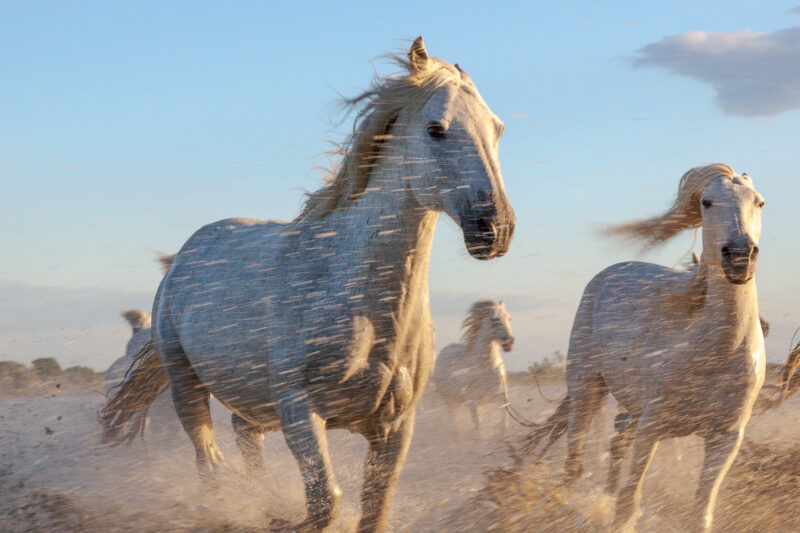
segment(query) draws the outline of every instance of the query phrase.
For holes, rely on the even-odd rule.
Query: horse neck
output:
[[[746,283],[739,285],[731,283],[726,279],[721,267],[711,265],[702,257],[699,268],[704,269],[706,280],[706,293],[705,304],[700,318],[706,331],[711,331],[716,338],[713,343],[724,351],[731,351],[748,341],[750,335],[755,328],[760,336],[760,323],[757,299],[757,291],[755,281],[751,280]]]
[[[465,357],[474,360],[485,360],[495,362],[499,356],[499,347],[497,339],[492,334],[491,327],[487,327],[484,321],[479,328],[477,335],[465,344]]]
[[[342,250],[354,251],[352,257],[355,265],[369,265],[373,276],[377,276],[381,283],[375,283],[375,278],[367,280],[365,291],[385,294],[403,288],[401,292],[422,289],[427,297],[429,263],[438,213],[421,207],[414,196],[404,172],[406,158],[402,146],[389,146],[372,173],[372,177],[364,193],[348,207],[330,214],[329,223],[338,235],[339,245]]]

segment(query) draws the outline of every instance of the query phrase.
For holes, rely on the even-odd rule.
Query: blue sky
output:
[[[681,175],[691,166],[720,161],[751,174],[767,202],[758,279],[761,311],[775,326],[768,347],[770,359],[781,359],[800,318],[798,303],[798,122],[800,113],[800,16],[795,2],[709,2],[509,2],[490,7],[486,2],[404,2],[388,7],[370,3],[169,3],[37,2],[0,4],[0,233],[4,261],[0,262],[0,358],[23,360],[54,354],[65,363],[104,367],[122,351],[128,331],[118,312],[129,307],[148,308],[160,276],[153,252],[176,250],[198,226],[223,217],[293,218],[305,191],[316,187],[321,177],[310,170],[326,160],[320,155],[351,126],[349,119],[337,125],[337,94],[352,95],[368,84],[373,72],[389,72],[380,54],[401,49],[422,33],[430,53],[463,66],[507,128],[500,150],[506,187],[519,219],[510,254],[485,264],[468,258],[454,223],[441,218],[430,272],[438,346],[456,339],[462,311],[474,297],[506,299],[519,340],[509,366],[519,368],[566,345],[573,313],[585,284],[595,272],[614,262],[637,257],[673,266],[692,242],[690,233],[645,256],[598,233],[607,224],[658,213],[669,204]]]

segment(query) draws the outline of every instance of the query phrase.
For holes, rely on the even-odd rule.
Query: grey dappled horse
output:
[[[513,347],[514,339],[508,314],[503,303],[490,300],[481,300],[472,304],[462,325],[465,330],[461,343],[453,343],[446,346],[437,356],[432,380],[437,394],[448,406],[451,412],[461,405],[466,405],[469,409],[476,431],[480,426],[479,405],[495,400],[500,409],[505,405],[507,393],[506,372],[500,349],[509,352]],[[504,427],[507,422],[506,413],[503,412]]]
[[[281,430],[298,462],[305,486],[308,516],[296,529],[321,530],[337,516],[341,493],[332,473],[325,428],[344,428],[364,435],[369,445],[364,474],[359,532],[385,529],[391,493],[411,442],[415,408],[433,364],[433,331],[429,306],[428,267],[436,221],[442,210],[460,226],[468,253],[484,261],[506,253],[514,228],[514,214],[504,190],[497,151],[504,124],[486,106],[472,80],[460,67],[429,56],[420,37],[411,46],[405,74],[376,80],[374,87],[350,102],[362,106],[344,156],[330,183],[309,196],[303,211],[292,223],[231,218],[202,227],[184,244],[159,288],[153,307],[152,344],[137,356],[136,369],[101,414],[108,435],[122,435],[128,422],[135,428],[158,384],[171,387],[178,416],[195,447],[197,465],[202,477],[210,480],[221,457],[213,436],[209,411],[210,393],[231,410],[239,447],[251,469],[264,467],[262,441],[265,431]]]
[[[696,267],[688,272],[641,262],[623,262],[601,271],[586,287],[574,321],[567,360],[567,396],[553,415],[533,433],[533,444],[550,434],[550,443],[566,431],[569,444],[565,480],[572,487],[581,476],[585,436],[592,419],[610,391],[625,412],[616,417],[617,434],[612,441],[607,493],[616,494],[623,457],[632,447],[632,463],[627,480],[617,498],[614,527],[620,529],[632,525],[640,498],[644,475],[660,440],[697,433],[705,439],[705,457],[695,498],[694,516],[686,528],[691,531],[711,529],[715,499],[723,478],[735,458],[765,374],[764,340],[758,310],[755,275],[763,200],[747,174],[736,174],[728,165],[716,164],[692,169],[682,177],[675,203],[664,216],[623,226],[616,231],[654,243],[665,241],[683,229],[702,226],[703,252]]]

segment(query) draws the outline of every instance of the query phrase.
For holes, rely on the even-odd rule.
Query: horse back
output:
[[[643,401],[644,379],[642,368],[644,354],[656,336],[663,334],[655,325],[659,319],[658,307],[667,296],[686,289],[694,274],[650,263],[632,261],[613,265],[598,273],[586,287],[574,321],[567,361],[567,378],[577,389],[589,377],[599,374],[618,401],[635,411],[637,405]],[[680,327],[679,323],[668,327]]]
[[[153,310],[153,336],[160,346],[178,345],[200,378],[214,395],[221,399],[236,394],[237,383],[245,376],[252,376],[254,368],[261,369],[261,381],[265,381],[268,360],[266,347],[267,331],[266,305],[275,292],[270,287],[275,283],[276,257],[281,241],[280,235],[286,224],[278,222],[249,219],[226,219],[204,226],[194,233],[177,254],[158,291]],[[170,354],[159,351],[162,360]]]

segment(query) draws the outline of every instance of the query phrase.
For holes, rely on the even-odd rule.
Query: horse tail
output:
[[[796,392],[800,385],[800,380],[794,375],[800,365],[800,342],[798,342],[788,356],[781,375],[780,381],[778,385],[781,392],[781,396],[778,405],[783,404],[789,396]]]
[[[535,428],[526,438],[525,450],[527,452],[535,449],[544,438],[549,436],[548,440],[539,453],[537,458],[543,456],[546,451],[565,433],[568,423],[570,407],[570,398],[568,394],[561,402],[553,414]]]
[[[102,443],[115,445],[125,442],[130,443],[136,436],[144,434],[148,410],[159,395],[169,388],[168,377],[150,339],[135,355],[122,381],[109,390],[109,397],[98,413],[98,419],[103,428]]]

